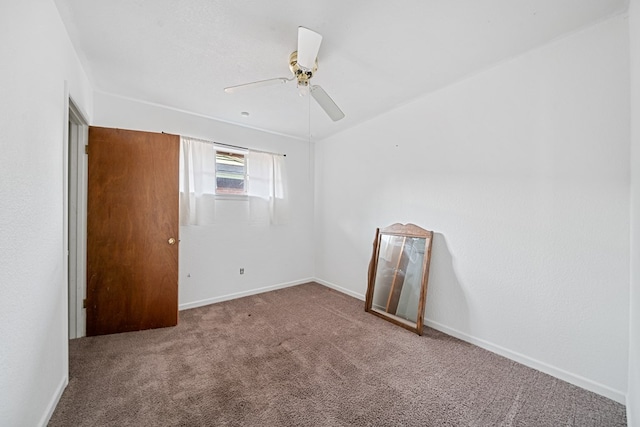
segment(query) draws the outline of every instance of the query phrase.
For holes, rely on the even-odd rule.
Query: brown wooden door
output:
[[[171,326],[177,325],[178,307],[178,235],[179,225],[178,186],[179,136],[108,128],[89,127],[87,235],[87,319],[86,332],[90,336]]]

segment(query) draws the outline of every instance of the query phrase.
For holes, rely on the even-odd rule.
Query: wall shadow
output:
[[[464,289],[459,280],[455,271],[454,260],[447,241],[443,234],[434,232],[425,313],[425,325],[430,321],[469,335],[469,304]]]

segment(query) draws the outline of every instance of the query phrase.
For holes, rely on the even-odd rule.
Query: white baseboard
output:
[[[243,297],[262,293],[284,288],[295,286],[313,281],[316,279],[309,278],[288,282],[240,292],[205,299],[181,304],[179,304],[179,311],[208,305],[216,303],[235,299]]]
[[[313,281],[322,285],[353,297],[360,300],[365,301],[365,295],[358,293],[324,280],[316,278],[313,279]]]
[[[476,337],[467,334],[429,319],[425,319],[424,324],[432,328],[445,333],[512,360],[587,390],[606,397],[622,404],[626,404],[626,394],[599,383],[548,364]]]
[[[46,427],[50,420],[61,398],[64,391],[68,384],[68,376],[65,375],[56,390],[45,412],[42,416],[37,426]]]
[[[512,360],[587,390],[606,397],[624,405],[626,402],[626,395],[623,391],[616,390],[604,385],[545,363],[476,337],[472,336],[429,319],[425,319],[424,324],[432,328]],[[365,300],[365,296],[345,288],[318,278],[314,278],[313,281],[361,300]]]

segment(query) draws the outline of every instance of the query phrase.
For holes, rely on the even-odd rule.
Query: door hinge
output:
[[[89,153],[89,149],[88,145],[85,145],[85,154],[88,154]]]
[[[87,300],[85,299],[83,299],[83,308],[87,309],[85,308],[87,308]]]

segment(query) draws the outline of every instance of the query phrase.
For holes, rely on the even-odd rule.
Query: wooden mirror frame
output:
[[[404,224],[397,223],[382,229],[377,228],[373,247],[373,254],[369,265],[368,278],[368,285],[365,303],[365,311],[373,314],[420,335],[423,333],[423,323],[426,300],[431,251],[433,236],[433,232],[424,229],[413,224]],[[390,313],[372,307],[377,273],[381,238],[385,235],[416,238],[425,238],[425,251],[422,266],[422,279],[418,307],[417,318],[415,323]]]

